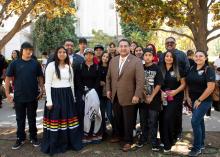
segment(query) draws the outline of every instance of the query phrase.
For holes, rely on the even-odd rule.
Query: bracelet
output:
[[[202,101],[199,99],[196,100],[201,103]]]

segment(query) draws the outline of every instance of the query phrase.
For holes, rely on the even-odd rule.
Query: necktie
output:
[[[125,59],[123,58],[121,58],[121,62],[119,66],[119,75],[120,75],[123,65]]]

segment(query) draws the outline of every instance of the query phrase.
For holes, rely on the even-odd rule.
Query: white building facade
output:
[[[119,18],[117,12],[116,14],[115,5],[115,1],[113,0],[75,0],[76,4],[77,14],[76,13],[77,18],[76,31],[77,36],[82,37],[92,37],[92,30],[96,31],[101,30],[111,36],[114,36],[121,35],[121,31]]]
[[[31,29],[32,28],[28,27],[26,28],[15,34],[15,35],[5,46],[1,51],[1,52],[5,57],[5,58],[10,60],[11,58],[11,52],[14,50],[20,50],[20,47],[23,42],[27,41],[32,43],[32,34]],[[4,23],[4,27],[0,27],[0,39],[2,39],[5,35],[6,34],[12,29],[17,19],[17,17],[15,16],[13,17],[12,17]]]

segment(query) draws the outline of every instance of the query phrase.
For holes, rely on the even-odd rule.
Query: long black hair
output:
[[[104,54],[108,54],[109,59],[107,63],[107,67],[108,66],[111,59],[111,55],[106,51],[105,50],[101,57],[101,59],[99,65],[102,66],[103,62],[102,63],[102,58]]]
[[[163,57],[163,61],[161,69],[163,77],[164,79],[165,77],[165,75],[167,70],[166,65],[165,58],[167,54],[167,53],[171,53],[173,60],[173,65],[172,63],[173,70],[175,74],[178,81],[179,81],[181,77],[180,76],[179,68],[176,55],[172,52],[168,51],[164,53]]]
[[[14,60],[12,53],[15,52],[16,52],[17,56],[17,59],[20,58],[20,51],[18,50],[13,50],[11,54],[11,59]]]
[[[57,48],[54,55],[55,69],[56,74],[59,80],[60,79],[61,79],[59,66],[60,62],[59,58],[58,57],[58,52],[60,49],[64,49],[67,56],[65,60],[64,59],[65,65],[66,63],[69,67],[69,72],[71,77],[72,76],[70,64],[70,60],[69,59],[67,49],[66,51],[65,47],[61,46]]]

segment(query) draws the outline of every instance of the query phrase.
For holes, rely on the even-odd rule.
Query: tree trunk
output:
[[[208,51],[207,38],[203,33],[196,33],[198,34],[194,35],[194,43],[197,51],[198,50],[199,50],[207,52]]]
[[[16,22],[14,26],[0,41],[0,52],[6,44],[13,38],[13,36],[23,28],[23,23],[24,19],[26,19],[28,15],[34,7],[39,0],[36,0],[32,2],[20,16]]]
[[[197,50],[199,50],[203,51],[208,52],[208,43],[207,41],[208,31],[207,27],[208,23],[208,13],[207,0],[203,0],[195,1],[196,0],[192,1],[193,6],[195,10],[194,15],[195,18],[193,19],[196,21],[192,21],[194,24],[193,28],[191,25],[191,30],[194,37],[194,43]]]

